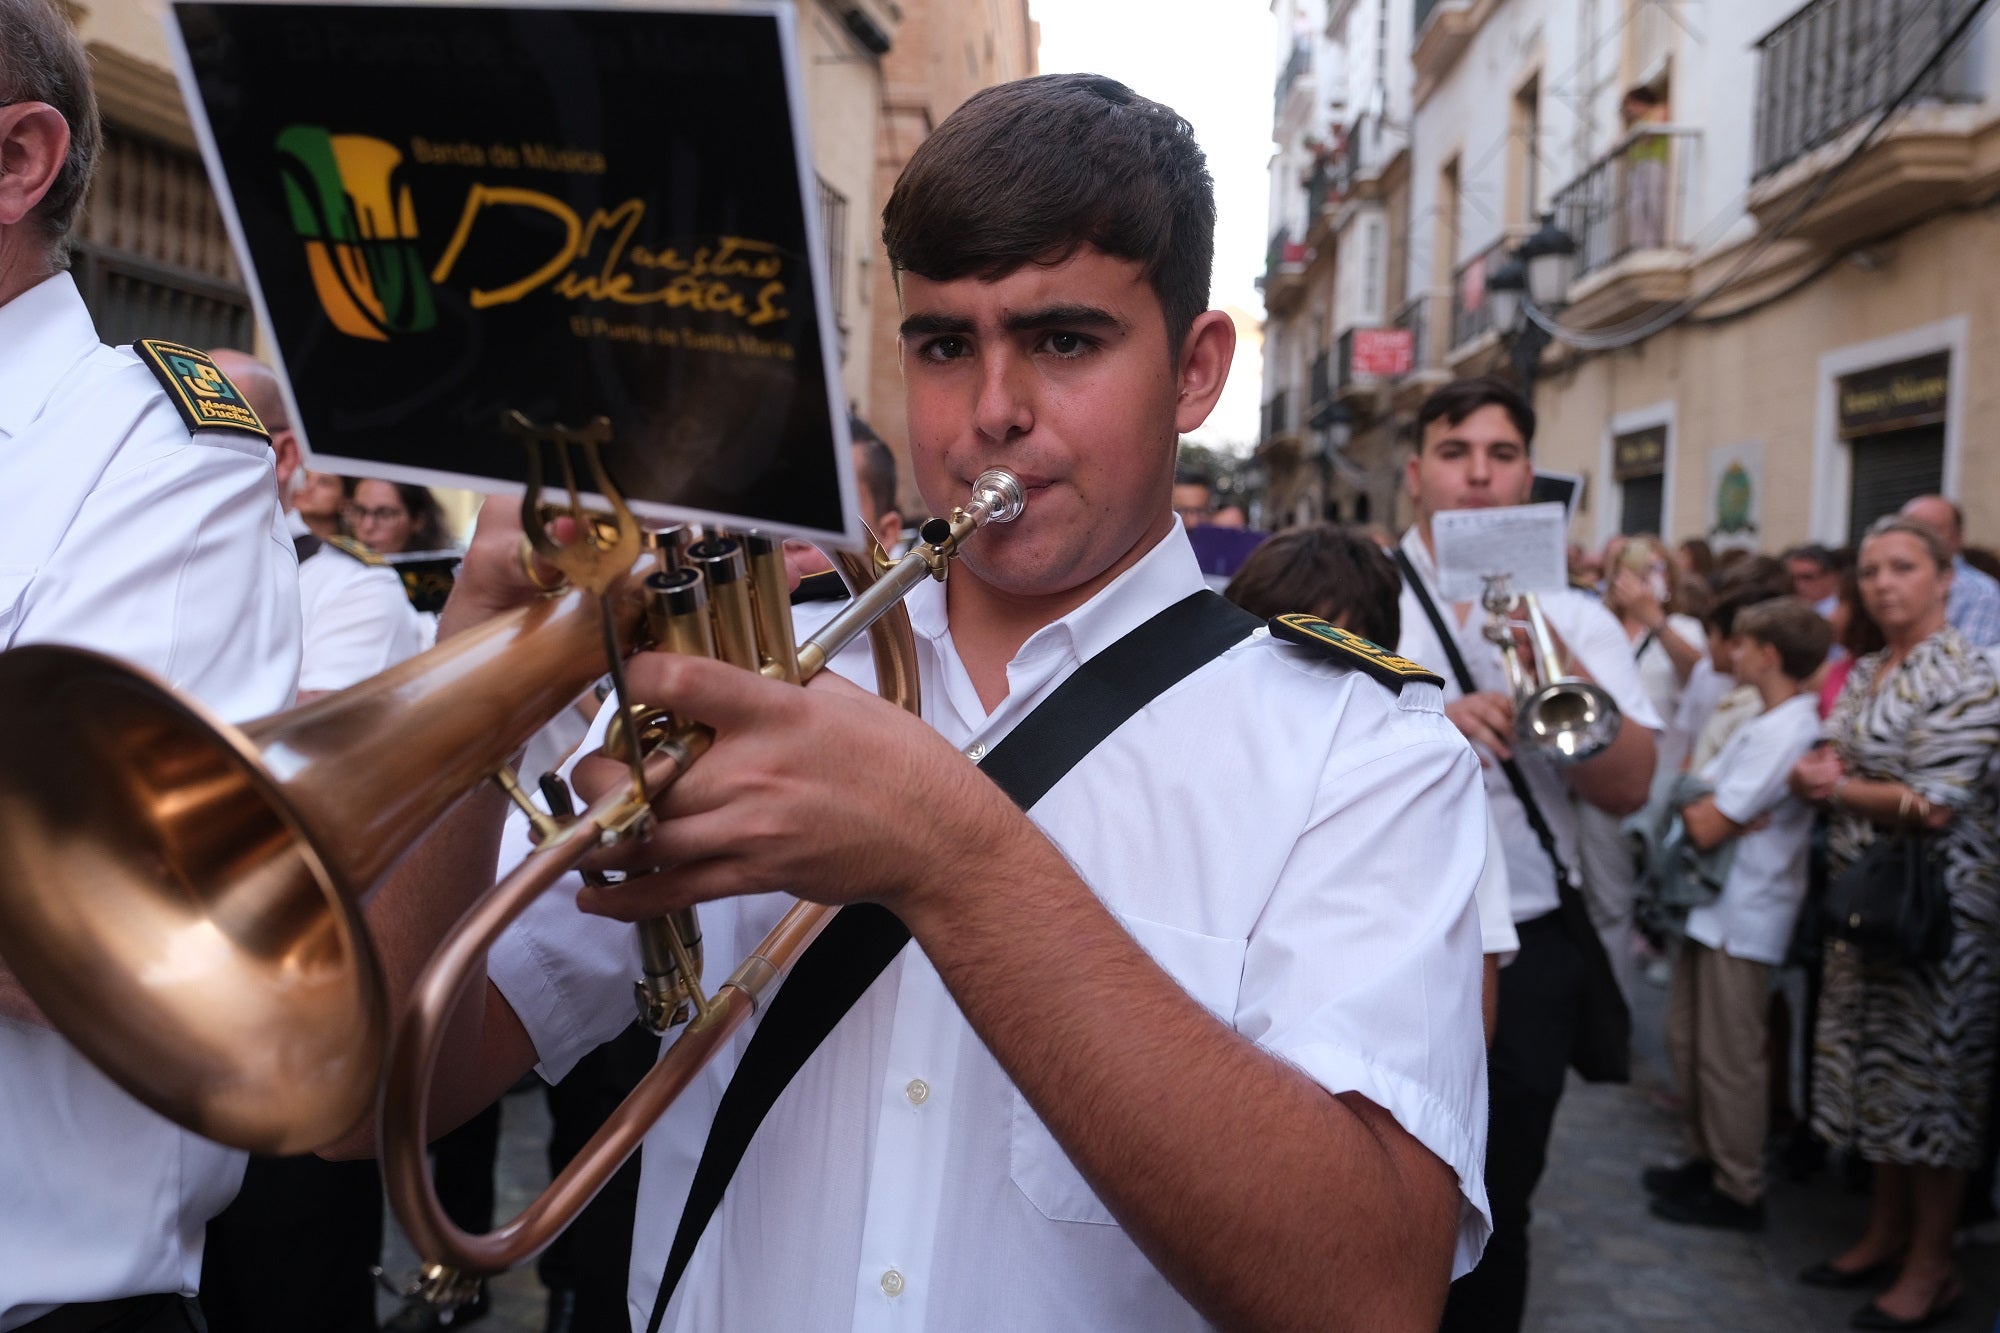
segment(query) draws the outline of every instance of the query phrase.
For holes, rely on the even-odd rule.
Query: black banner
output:
[[[277,348],[315,468],[498,490],[525,480],[526,446],[501,428],[510,409],[543,426],[611,419],[608,472],[636,508],[845,538],[855,506],[836,367],[822,334],[806,189],[812,178],[799,148],[789,11],[770,4],[725,12],[175,2],[193,110]]]
[[[1612,474],[1615,481],[1623,482],[1646,476],[1658,475],[1664,473],[1667,441],[1667,426],[1661,425],[1641,429],[1615,436],[1613,440]]]

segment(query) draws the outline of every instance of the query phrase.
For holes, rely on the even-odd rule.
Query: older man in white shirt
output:
[[[281,524],[268,442],[220,377],[208,387],[237,410],[231,427],[180,413],[162,381],[200,364],[155,346],[134,351],[103,346],[66,267],[65,238],[80,206],[99,135],[86,58],[60,13],[44,0],[0,0],[0,29],[24,36],[0,49],[0,322],[0,457],[10,509],[0,532],[0,648],[49,642],[93,649],[142,665],[231,720],[281,710],[294,694],[299,648],[299,607],[292,551]],[[204,1223],[236,1192],[244,1157],[175,1127],[117,1088],[52,1031],[0,967],[0,1330],[61,1317],[66,1328],[191,1329]],[[38,757],[11,753],[8,763],[35,763]]]

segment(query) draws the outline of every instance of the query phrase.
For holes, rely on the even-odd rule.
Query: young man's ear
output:
[[[69,126],[59,111],[45,103],[30,101],[0,108],[0,227],[20,224],[44,198],[64,163],[70,140]]]
[[[1229,315],[1219,310],[1208,310],[1195,318],[1183,342],[1179,360],[1178,391],[1175,420],[1177,431],[1184,434],[1198,428],[1212,412],[1224,388],[1236,345],[1235,325]]]

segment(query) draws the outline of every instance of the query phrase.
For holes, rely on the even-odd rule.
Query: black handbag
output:
[[[1879,836],[1863,855],[1830,883],[1820,906],[1825,934],[1835,948],[1857,951],[1863,963],[1897,966],[1940,962],[1949,954],[1954,932],[1939,840],[1929,835]]]

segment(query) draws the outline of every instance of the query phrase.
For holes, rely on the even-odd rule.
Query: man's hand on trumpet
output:
[[[647,835],[602,852],[590,864],[632,876],[618,885],[582,890],[578,905],[606,916],[633,921],[713,898],[780,890],[821,902],[877,901],[905,915],[946,896],[957,878],[948,869],[970,849],[1042,841],[1012,803],[929,725],[828,672],[803,690],[718,661],[667,654],[641,654],[627,665],[627,681],[636,699],[670,708],[715,730],[712,747],[654,801],[655,823]],[[595,755],[579,763],[572,777],[582,799],[593,800],[630,780],[625,764]]]

